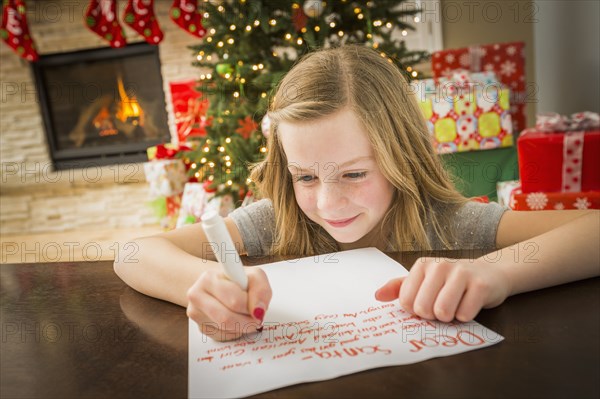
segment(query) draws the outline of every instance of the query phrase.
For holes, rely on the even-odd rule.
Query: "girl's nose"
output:
[[[344,208],[347,204],[347,198],[343,190],[334,182],[325,182],[320,186],[317,201],[317,205],[318,209],[331,216],[340,216],[333,213],[336,211]]]

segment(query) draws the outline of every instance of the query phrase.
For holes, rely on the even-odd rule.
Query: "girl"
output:
[[[509,247],[511,256],[492,256],[466,261],[454,261],[423,258],[414,264],[408,276],[390,281],[373,294],[381,301],[399,300],[403,308],[427,319],[469,321],[482,309],[499,305],[510,295],[592,276],[599,275],[600,212],[594,211],[564,211],[512,212],[498,205],[471,202],[456,191],[434,152],[423,117],[404,77],[396,67],[374,50],[355,45],[309,53],[282,79],[268,113],[272,122],[266,159],[252,170],[251,176],[266,199],[235,211],[225,220],[230,234],[243,255],[260,256],[269,254],[303,256],[373,246],[385,251],[473,248],[496,250]],[[261,323],[270,302],[271,290],[265,274],[258,268],[247,268],[249,282],[247,293],[225,277],[215,262],[200,224],[137,240],[140,258],[138,263],[115,262],[115,270],[122,279],[138,291],[187,307],[187,314],[216,339],[231,339],[239,337],[245,323]],[[529,254],[528,258],[515,258],[514,254]]]

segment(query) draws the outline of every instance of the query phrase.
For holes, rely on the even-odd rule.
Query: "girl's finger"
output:
[[[435,269],[425,275],[414,300],[413,307],[413,312],[419,316],[428,319],[435,319],[435,315],[433,310],[433,306],[441,289],[445,283],[447,274],[438,269]],[[434,265],[438,267],[443,265]]]
[[[413,313],[413,306],[415,298],[423,280],[424,276],[424,264],[416,263],[424,260],[418,260],[411,269],[408,276],[406,276],[400,288],[399,301],[402,308],[407,311]]]
[[[242,290],[238,284],[228,279],[222,272],[208,274],[207,279],[204,279],[202,287],[207,294],[215,298],[232,311],[241,314],[248,314],[248,296],[246,291]]]
[[[482,307],[482,298],[484,294],[478,287],[472,284],[467,286],[465,294],[461,300],[456,313],[456,319],[462,322],[466,322],[474,319],[477,314],[478,314]]]
[[[206,294],[202,299],[201,313],[205,315],[208,320],[201,320],[206,323],[213,323],[218,330],[233,331],[238,332],[247,329],[248,324],[257,324],[249,315],[236,312],[233,311],[216,298]]]
[[[399,278],[393,279],[389,281],[375,292],[375,298],[380,301],[387,302],[392,301],[398,299],[401,287],[405,277],[401,277]]]
[[[272,296],[272,292],[266,273],[261,269],[257,267],[248,272],[248,305],[247,310],[252,317],[260,324],[263,320],[271,300]]]
[[[457,311],[457,309],[464,295],[467,284],[467,281],[461,273],[452,273],[440,291],[434,304],[433,308],[434,316],[439,320],[445,322],[449,322],[453,320]]]

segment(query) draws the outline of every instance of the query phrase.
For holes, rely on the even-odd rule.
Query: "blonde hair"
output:
[[[320,50],[307,54],[288,72],[279,85],[268,112],[271,123],[266,159],[252,169],[251,177],[263,196],[272,200],[276,220],[272,253],[282,255],[312,255],[340,250],[337,242],[320,226],[308,218],[300,209],[295,199],[291,175],[287,167],[287,159],[278,134],[279,122],[298,123],[315,120],[335,113],[347,107],[352,110],[360,121],[374,150],[376,161],[383,175],[395,187],[392,204],[381,222],[382,237],[387,237],[386,249],[391,251],[432,249],[426,233],[426,224],[437,235],[446,247],[451,248],[453,239],[452,230],[447,228],[452,213],[467,200],[453,186],[432,146],[430,136],[414,95],[410,92],[408,82],[398,68],[374,50],[358,45],[349,45],[336,48]]]

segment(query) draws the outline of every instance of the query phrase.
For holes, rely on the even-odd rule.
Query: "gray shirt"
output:
[[[456,241],[453,248],[462,249],[496,249],[496,234],[501,215],[508,209],[496,203],[485,204],[471,201],[456,211],[451,223],[455,229]],[[249,256],[265,256],[269,254],[272,243],[275,224],[275,216],[271,201],[267,199],[263,199],[247,206],[235,210],[229,216],[239,229],[245,248]],[[442,249],[443,246],[438,236],[431,230],[427,230],[427,235],[433,249]]]

